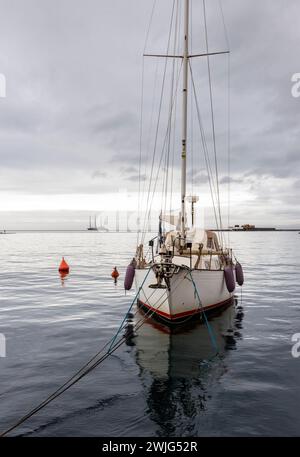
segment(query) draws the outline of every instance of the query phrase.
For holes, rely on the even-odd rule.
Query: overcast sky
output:
[[[95,211],[126,208],[127,202],[119,197],[123,188],[130,193],[137,191],[142,54],[153,0],[0,0],[0,73],[6,77],[6,98],[0,98],[0,226],[13,225],[14,217],[20,226],[31,218],[33,210],[54,210],[59,225],[59,210]],[[231,48],[231,177],[232,223],[254,222],[258,225],[278,225],[299,226],[300,162],[300,99],[291,96],[291,76],[300,71],[299,49],[300,37],[300,0],[222,0],[223,9]],[[226,134],[227,92],[227,56],[221,56],[212,61],[216,116],[217,145],[220,150],[220,172],[222,197],[226,198],[228,176],[226,161]],[[147,46],[148,51],[165,52],[169,18],[173,0],[158,0]],[[210,0],[207,11],[211,50],[223,50],[227,47],[218,0]],[[194,50],[205,50],[199,7],[200,0],[193,0]],[[146,119],[151,103],[152,89],[149,65],[155,66],[155,60],[146,63],[145,94]],[[194,173],[197,190],[207,198],[207,183],[200,165]],[[195,71],[201,72],[201,64],[195,64]],[[13,211],[24,211],[16,216]],[[202,113],[208,114],[205,105]]]

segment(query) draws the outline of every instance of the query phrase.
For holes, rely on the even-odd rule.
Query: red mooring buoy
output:
[[[61,273],[69,273],[69,268],[70,270],[69,266],[65,260],[63,256],[62,259],[62,260],[59,267],[58,271]]]
[[[116,281],[119,276],[119,271],[118,273],[117,267],[114,267],[114,268],[111,274],[112,278],[116,279],[114,280]]]

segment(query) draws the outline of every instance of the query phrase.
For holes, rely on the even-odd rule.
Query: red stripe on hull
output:
[[[233,298],[234,297],[230,297],[230,298],[224,301],[216,303],[216,304],[205,306],[205,307],[194,310],[184,312],[171,315],[160,310],[152,307],[152,306],[140,300],[138,300],[141,304],[157,314],[161,316],[170,320],[176,320],[176,319],[188,316],[194,315],[198,313],[200,313],[204,310],[205,311],[210,310],[214,308],[221,307],[232,302]]]

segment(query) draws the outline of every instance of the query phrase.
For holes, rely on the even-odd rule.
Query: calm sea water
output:
[[[238,306],[230,308],[211,321],[220,349],[221,357],[214,358],[206,327],[201,324],[178,335],[170,335],[148,322],[111,357],[89,375],[15,431],[12,435],[45,436],[147,436],[300,435],[300,360],[291,356],[292,334],[300,332],[300,295],[299,270],[300,235],[296,232],[260,233],[235,233],[231,235],[233,248],[244,267],[246,279],[241,300],[240,290],[237,290]],[[122,286],[125,268],[134,251],[136,234],[66,233],[20,233],[12,235],[0,235],[0,332],[6,336],[7,356],[0,359],[0,430],[4,430],[58,387],[79,368],[114,334],[132,299],[132,293],[125,295]],[[57,270],[62,254],[71,266],[70,274],[62,281]],[[110,274],[116,264],[122,277],[117,285],[113,284]]]

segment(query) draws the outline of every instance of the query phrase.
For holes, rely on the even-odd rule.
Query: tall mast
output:
[[[182,136],[182,143],[181,164],[182,162],[181,171],[181,235],[185,238],[186,219],[185,207],[186,189],[186,153],[187,131],[187,114],[188,92],[188,70],[189,48],[188,44],[189,22],[189,0],[185,0],[184,9],[184,42],[183,65],[183,113]]]

